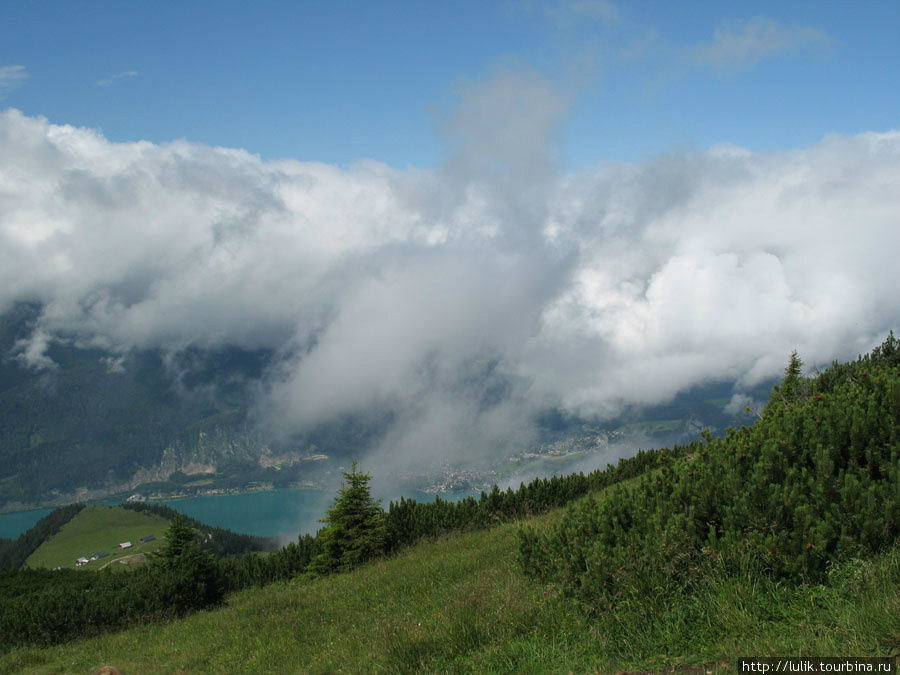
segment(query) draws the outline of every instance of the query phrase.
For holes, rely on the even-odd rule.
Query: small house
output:
[[[126,549],[132,547],[132,543],[130,541],[126,541],[119,544],[118,547],[121,549]]]
[[[141,543],[147,543],[155,540],[156,539],[155,535],[151,534],[146,536],[141,539]]]
[[[81,557],[76,560],[76,566],[81,566],[89,563],[88,559],[84,557]]]

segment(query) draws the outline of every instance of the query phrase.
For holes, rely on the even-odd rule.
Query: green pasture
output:
[[[125,563],[142,559],[141,555],[154,551],[164,544],[168,521],[156,515],[136,512],[116,506],[87,506],[55,535],[41,545],[26,561],[26,567],[38,568],[75,567],[75,560],[80,557],[89,558],[94,552],[107,551],[109,555],[85,565],[83,569],[98,569],[113,562],[115,567],[120,565],[119,561]],[[153,541],[141,545],[140,539],[152,534],[157,538]],[[119,549],[120,542],[132,541],[132,548]]]

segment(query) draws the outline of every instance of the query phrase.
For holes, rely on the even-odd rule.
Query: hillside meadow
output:
[[[115,506],[87,506],[27,558],[26,566],[36,568],[74,567],[77,558],[91,556],[94,552],[107,551],[108,556],[89,563],[85,569],[97,569],[116,561],[128,559],[157,550],[163,543],[168,521],[157,515],[132,511]],[[129,541],[133,544],[130,549],[119,549],[117,544]],[[141,543],[140,539],[152,534],[156,538],[148,543]]]
[[[45,649],[16,648],[0,657],[0,668],[10,672],[59,673],[88,672],[109,664],[126,673],[201,672],[546,672],[642,670],[704,664],[730,669],[740,655],[779,655],[881,656],[900,653],[900,549],[893,549],[868,561],[851,560],[833,569],[829,584],[793,587],[761,577],[739,579],[707,578],[705,592],[683,599],[663,615],[638,620],[603,614],[588,617],[575,601],[562,595],[554,585],[542,585],[523,576],[517,560],[517,523],[480,531],[447,535],[346,573],[310,580],[297,579],[230,595],[223,607],[161,624],[147,625]],[[564,510],[524,521],[543,531],[558,522]],[[703,614],[701,623],[682,619]]]

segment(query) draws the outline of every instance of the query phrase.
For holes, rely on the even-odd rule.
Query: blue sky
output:
[[[567,168],[582,168],[604,160],[637,161],[675,150],[729,143],[755,150],[807,147],[830,133],[884,131],[900,126],[900,11],[899,2],[615,2],[603,0],[565,0],[558,2],[29,2],[6,0],[0,7],[0,107],[15,107],[30,116],[46,116],[51,122],[99,129],[110,140],[188,141],[245,149],[266,159],[286,157],[340,164],[370,157],[395,167],[440,165],[446,157],[439,130],[462,85],[483,80],[497,66],[534,71],[548,79],[569,106],[561,138],[562,161]]]

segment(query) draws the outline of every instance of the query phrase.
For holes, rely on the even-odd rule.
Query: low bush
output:
[[[880,347],[851,364],[835,365],[816,379],[798,376],[800,361],[793,355],[782,384],[774,390],[760,420],[753,426],[731,431],[678,460],[665,462],[632,485],[620,487],[571,507],[556,529],[547,534],[525,529],[519,533],[520,559],[525,573],[556,584],[594,610],[635,597],[653,598],[690,588],[708,561],[715,560],[726,572],[754,567],[773,577],[798,583],[823,581],[831,564],[850,558],[870,556],[885,549],[900,537],[900,349],[892,333]]]

